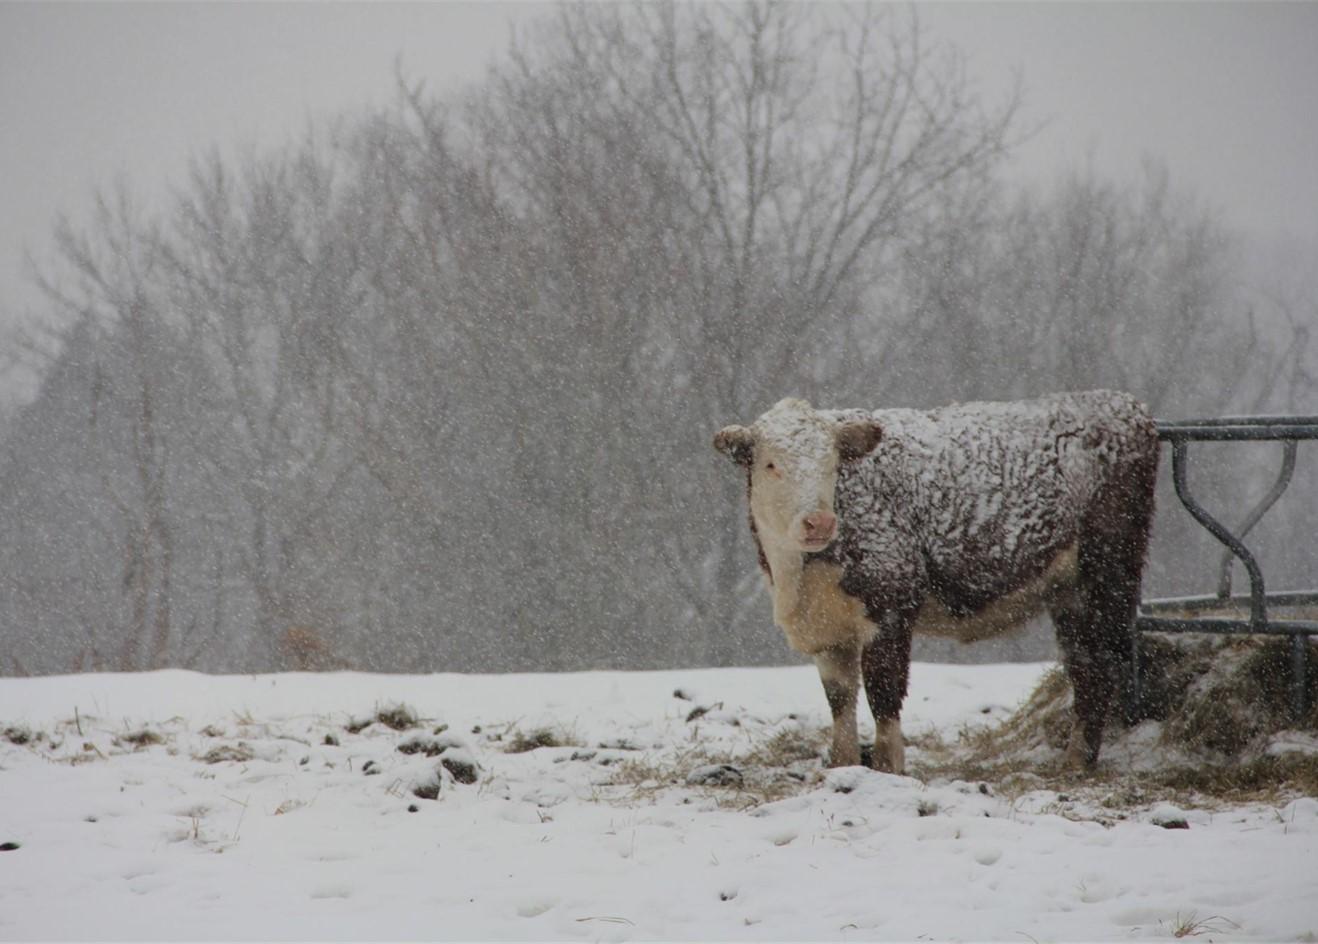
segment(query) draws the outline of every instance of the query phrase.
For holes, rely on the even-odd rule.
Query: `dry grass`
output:
[[[239,742],[235,745],[225,744],[214,746],[201,755],[196,755],[194,759],[207,764],[215,764],[225,762],[245,763],[253,759],[255,755],[251,747],[244,742]]]
[[[1105,806],[1118,807],[1159,799],[1277,802],[1298,794],[1314,795],[1318,788],[1318,755],[1295,753],[1272,756],[1263,751],[1272,735],[1293,729],[1318,734],[1318,670],[1308,673],[1308,713],[1297,724],[1290,716],[1290,641],[1263,637],[1227,638],[1184,635],[1175,637],[1144,636],[1141,647],[1142,703],[1137,718],[1112,720],[1104,736],[1104,759],[1098,770],[1084,773],[1063,769],[1062,756],[1072,721],[1070,683],[1060,667],[1046,674],[1022,706],[998,726],[963,732],[954,743],[944,743],[934,736],[925,739],[911,772],[919,777],[991,781],[1007,794],[1013,789],[1051,789],[1100,796]],[[1136,735],[1135,724],[1157,722],[1151,743],[1148,727]],[[1131,762],[1123,764],[1111,759],[1124,754]]]
[[[1238,930],[1240,926],[1234,922],[1224,917],[1215,915],[1200,919],[1195,912],[1191,912],[1187,915],[1182,915],[1178,912],[1170,928],[1173,937],[1178,939],[1198,936],[1208,933],[1225,933],[1229,930]]]
[[[403,703],[379,706],[369,717],[351,719],[344,729],[351,734],[358,734],[373,724],[381,724],[395,731],[401,731],[420,726],[422,721],[414,709]]]
[[[1279,803],[1294,795],[1318,796],[1318,755],[1292,753],[1276,756],[1267,755],[1245,763],[1204,766],[1180,765],[1161,771],[1135,775],[1137,781],[1184,796],[1208,796],[1225,801]]]
[[[1211,665],[1187,686],[1182,706],[1168,714],[1165,733],[1168,738],[1189,748],[1201,748],[1231,757],[1240,754],[1260,738],[1284,730],[1298,730],[1318,733],[1318,668],[1308,671],[1306,697],[1309,711],[1297,724],[1290,715],[1291,680],[1289,639],[1241,640],[1224,646]]]
[[[562,726],[545,726],[528,730],[512,727],[502,735],[504,753],[523,753],[542,748],[582,747],[582,740],[574,731]]]
[[[800,727],[788,727],[780,730],[761,743],[756,744],[744,759],[748,764],[770,768],[787,768],[799,763],[820,760],[825,756],[829,739],[829,732],[825,729],[808,731]]]
[[[623,788],[625,802],[653,801],[661,792],[678,787],[693,790],[724,808],[745,810],[796,795],[816,785],[821,778],[828,735],[826,730],[808,730],[795,726],[783,728],[753,743],[747,751],[739,752],[694,740],[689,746],[672,754],[644,754],[622,761],[614,770],[610,785]],[[740,777],[716,778],[710,782],[691,784],[688,779],[699,768],[721,765],[735,769]]]
[[[403,703],[377,708],[374,720],[396,731],[406,730],[420,725],[421,721],[414,709]]]
[[[448,745],[441,745],[435,738],[422,735],[413,735],[400,742],[396,747],[397,751],[406,755],[422,754],[427,757],[435,757],[442,753]]]
[[[117,743],[129,745],[136,751],[151,746],[164,744],[165,739],[160,733],[146,728],[118,735],[115,739]]]

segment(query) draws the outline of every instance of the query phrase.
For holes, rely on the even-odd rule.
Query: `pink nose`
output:
[[[803,534],[807,541],[822,541],[831,540],[836,530],[837,519],[832,513],[825,511],[818,511],[805,516],[802,520]]]

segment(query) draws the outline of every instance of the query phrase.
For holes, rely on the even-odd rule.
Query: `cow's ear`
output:
[[[836,439],[840,460],[845,463],[858,461],[875,448],[883,437],[882,428],[876,423],[869,421],[846,422],[838,427]]]
[[[724,428],[717,433],[713,441],[714,448],[723,453],[736,463],[749,469],[753,461],[754,436],[750,430],[742,426],[732,425]]]

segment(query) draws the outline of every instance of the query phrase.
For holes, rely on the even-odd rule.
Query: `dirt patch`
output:
[[[438,742],[435,738],[421,735],[414,735],[400,742],[395,748],[399,752],[408,755],[422,754],[427,757],[434,757],[444,752],[449,745]]]
[[[447,770],[456,782],[462,784],[472,784],[477,781],[479,774],[479,767],[474,761],[458,752],[442,758],[440,763],[442,767]]]
[[[413,795],[420,799],[429,800],[434,800],[438,799],[441,789],[441,781],[437,776],[420,783],[414,784],[412,790]]]
[[[0,736],[2,736],[11,743],[17,746],[24,746],[30,743],[33,739],[33,735],[30,729],[21,725],[6,726],[0,733]]]

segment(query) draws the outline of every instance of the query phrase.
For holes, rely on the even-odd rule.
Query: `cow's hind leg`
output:
[[[1072,686],[1074,698],[1074,721],[1066,756],[1066,765],[1078,768],[1092,766],[1097,762],[1103,731],[1119,681],[1123,654],[1128,648],[1128,633],[1122,633],[1119,626],[1102,618],[1088,599],[1076,606],[1054,609],[1052,615],[1064,661]]]
[[[898,620],[891,620],[881,633],[865,646],[861,658],[861,670],[869,705],[875,719],[876,733],[872,762],[873,769],[897,774],[904,773],[904,746],[900,724],[900,712],[908,687],[911,647],[911,631],[908,624],[896,625]]]
[[[1075,723],[1066,757],[1071,766],[1091,767],[1097,762],[1104,728],[1130,654],[1153,507],[1153,491],[1157,460],[1156,453],[1149,460],[1132,463],[1123,477],[1106,489],[1082,525],[1078,565],[1078,584],[1071,596],[1051,610],[1074,694]]]
[[[857,729],[857,717],[856,710],[859,681],[860,648],[858,643],[848,643],[817,652],[814,658],[832,715],[832,743],[829,762],[831,768],[860,765],[861,759]]]

